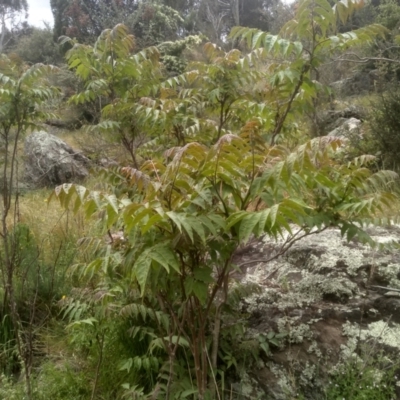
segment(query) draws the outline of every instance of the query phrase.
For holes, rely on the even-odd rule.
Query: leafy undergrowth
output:
[[[326,394],[326,400],[348,399],[357,400],[367,400],[371,399],[382,400],[395,400],[397,395],[395,390],[398,379],[395,375],[398,371],[399,365],[394,363],[384,356],[384,352],[371,354],[370,350],[364,352],[359,356],[350,358],[344,363],[339,366],[331,375],[329,384],[325,390]]]

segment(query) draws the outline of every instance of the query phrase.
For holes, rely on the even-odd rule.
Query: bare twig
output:
[[[257,263],[267,263],[278,258],[291,248],[293,245],[295,243],[303,238],[311,235],[320,233],[329,228],[325,227],[321,229],[316,231],[310,232],[306,232],[302,235],[298,237],[295,237],[303,230],[300,230],[290,237],[288,237],[282,245],[279,251],[273,256],[267,259],[262,259],[250,260],[242,263],[238,265],[238,268],[240,268],[247,265]]]
[[[366,63],[370,61],[383,61],[400,64],[400,60],[388,58],[386,57],[361,57],[355,53],[346,53],[345,55],[337,58],[326,64],[330,64],[335,62],[342,61],[350,62],[355,63]],[[342,58],[348,56],[351,56],[355,58],[355,59]]]

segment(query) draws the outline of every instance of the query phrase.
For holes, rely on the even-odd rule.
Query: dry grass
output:
[[[78,150],[82,150],[82,144],[89,140],[90,140],[90,136],[88,132],[83,128],[81,128],[76,130],[58,129],[54,134],[73,148]]]
[[[28,226],[31,232],[34,236],[35,240],[41,251],[42,256],[46,261],[50,262],[55,259],[60,248],[67,243],[76,243],[78,239],[88,234],[91,224],[84,217],[83,212],[80,212],[75,215],[70,211],[63,210],[55,199],[48,201],[52,190],[38,190],[27,193],[19,198],[19,205],[16,211],[18,214],[16,220]],[[10,221],[14,221],[14,212],[10,217]]]
[[[68,144],[73,148],[82,151],[84,155],[91,159],[94,163],[98,163],[102,159],[113,160],[121,164],[126,164],[131,162],[131,157],[127,151],[115,138],[109,137],[108,138],[104,135],[94,132],[89,132],[86,127],[82,127],[81,129],[73,131],[63,130],[58,130],[57,136]]]

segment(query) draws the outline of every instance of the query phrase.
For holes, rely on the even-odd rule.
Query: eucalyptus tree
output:
[[[138,7],[138,1],[116,0],[51,0],[51,6],[54,18],[54,31],[56,38],[66,34],[85,42],[90,42],[96,39],[104,29],[109,28],[119,23],[126,21],[130,16]]]
[[[93,43],[103,30],[111,28],[120,23],[128,27],[130,33],[134,33],[139,45],[143,47],[159,43],[166,40],[176,39],[180,34],[182,19],[179,12],[158,0],[143,0],[139,1],[123,0],[50,0],[55,23],[54,30],[56,38],[65,35],[78,39],[80,42]]]
[[[19,21],[18,19],[21,15],[26,17],[28,9],[28,5],[27,0],[4,0],[0,2],[0,54],[3,53],[4,48],[5,44],[5,40],[7,32],[11,30]]]

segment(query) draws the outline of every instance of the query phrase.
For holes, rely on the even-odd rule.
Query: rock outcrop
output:
[[[342,137],[347,137],[350,135],[360,135],[361,133],[361,128],[362,122],[358,119],[354,118],[351,118],[347,119],[342,119],[338,120],[338,122],[339,126],[338,126],[330,132],[329,132],[327,136]]]
[[[257,285],[262,290],[242,300],[242,311],[250,316],[248,338],[256,339],[271,332],[285,332],[287,336],[282,347],[273,351],[271,357],[264,357],[262,362],[252,371],[246,371],[241,381],[241,391],[247,385],[246,399],[256,398],[282,400],[299,398],[320,400],[324,398],[323,389],[328,384],[330,372],[346,361],[350,354],[357,354],[359,343],[368,343],[369,347],[373,346],[376,353],[382,350],[385,355],[396,361],[400,354],[400,250],[377,251],[354,240],[347,242],[337,229],[329,229],[323,232],[303,238],[297,242],[283,255],[268,263],[260,261],[279,253],[281,244],[267,238],[261,241],[255,241],[237,256],[235,263],[241,267],[241,275],[238,279],[241,285]],[[368,233],[378,242],[398,241],[400,237],[400,228],[395,226],[388,228],[369,228]],[[304,397],[298,397],[300,391]]]
[[[36,131],[29,135],[25,141],[25,173],[26,181],[36,187],[52,186],[70,182],[76,182],[81,180],[88,176],[89,160],[78,151],[74,150],[67,144],[59,138],[44,131]]]
[[[360,71],[348,78],[338,81],[334,82],[330,85],[336,94],[340,96],[350,96],[382,89],[382,78],[378,70],[373,70],[369,71]]]
[[[321,135],[325,135],[329,134],[333,131],[339,127],[347,123],[345,122],[351,121],[355,122],[357,119],[361,123],[364,119],[365,115],[365,111],[358,107],[354,106],[348,106],[344,108],[339,110],[334,110],[336,109],[326,111],[320,114],[317,119],[318,123],[318,128]]]

